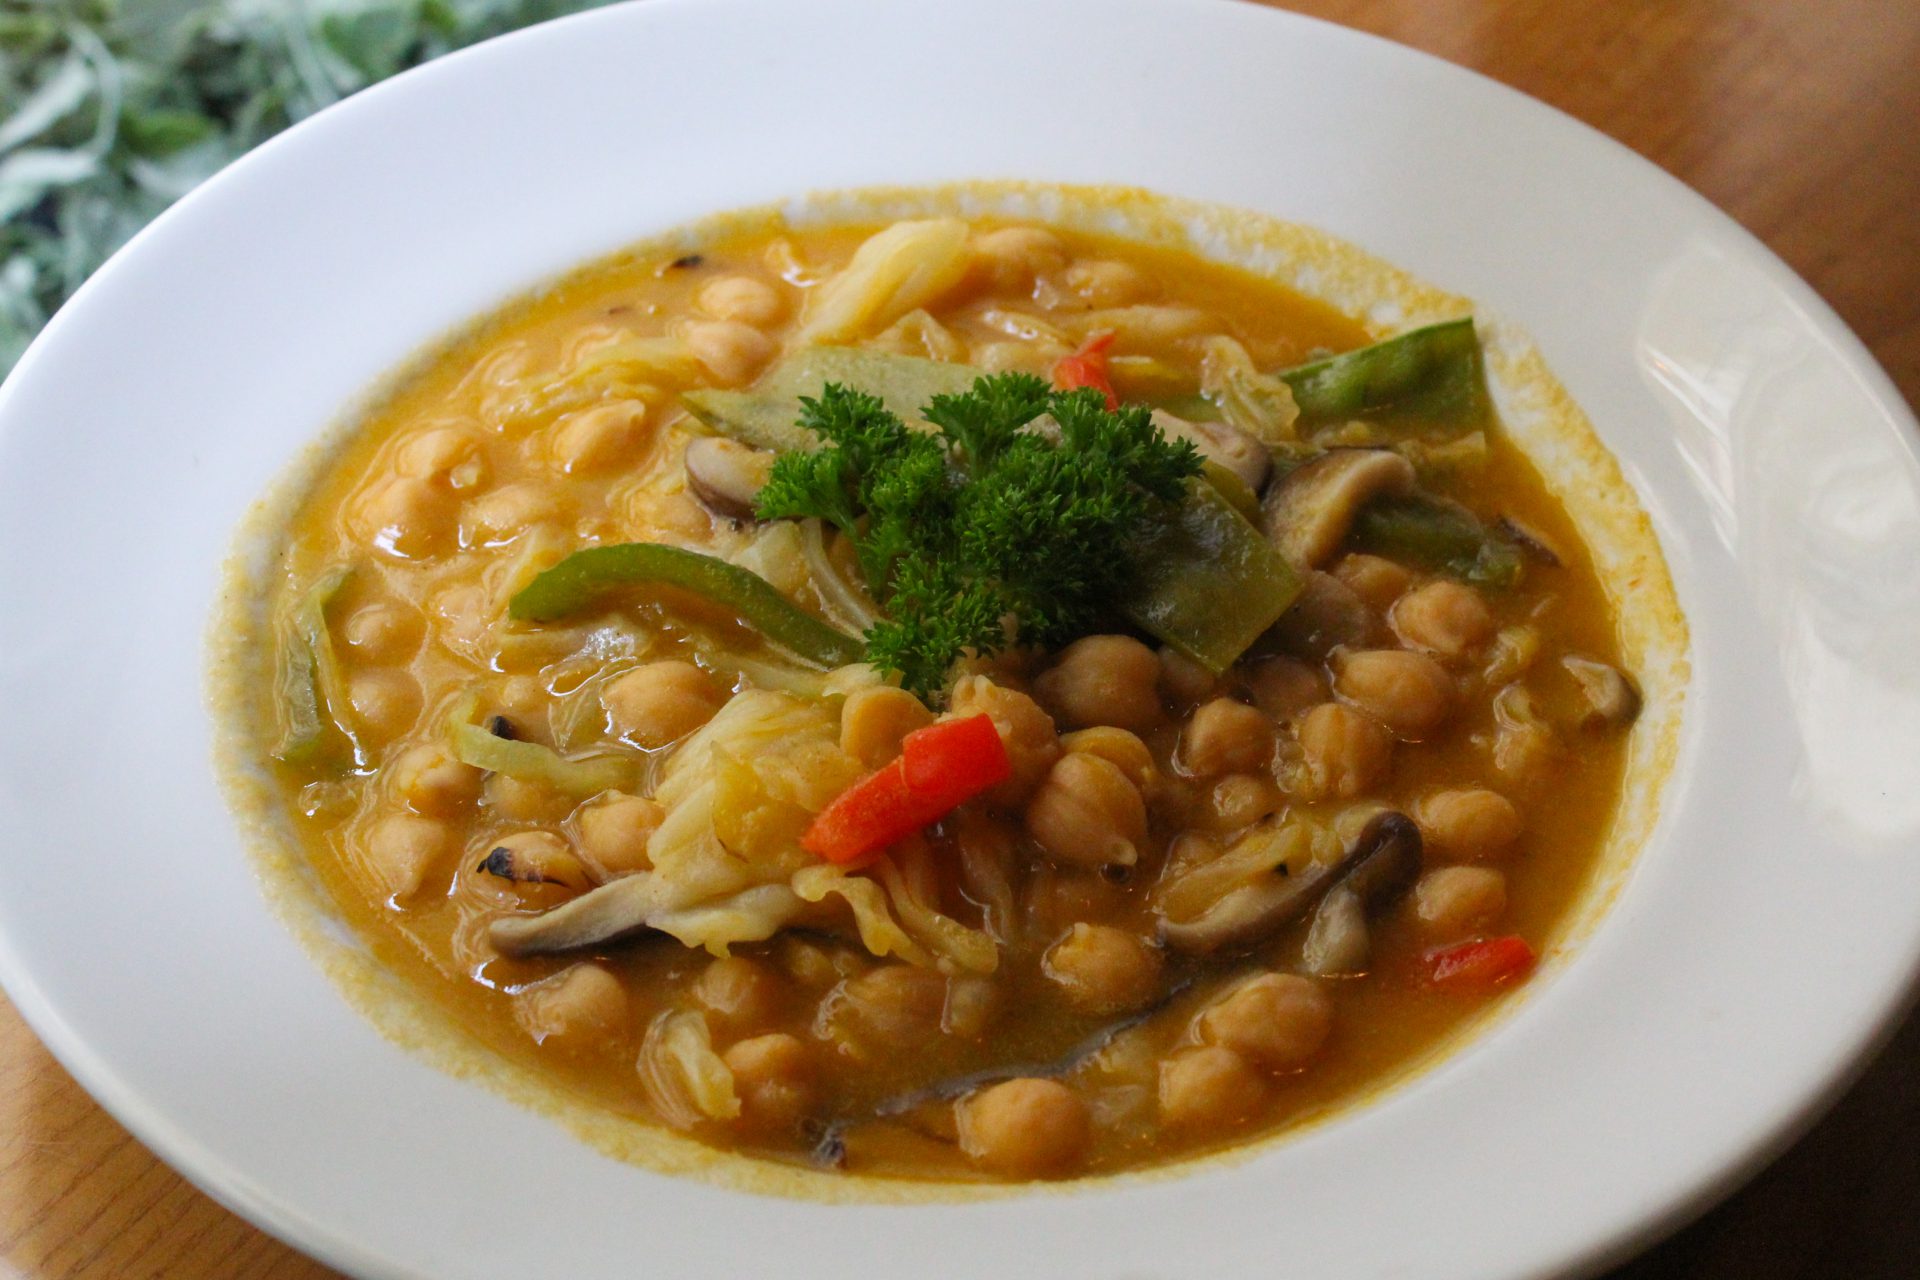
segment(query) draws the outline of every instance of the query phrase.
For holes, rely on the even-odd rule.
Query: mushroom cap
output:
[[[1187,921],[1160,920],[1160,937],[1170,950],[1200,956],[1235,953],[1256,946],[1299,921],[1336,885],[1351,889],[1368,910],[1376,910],[1411,887],[1421,867],[1421,838],[1416,824],[1404,814],[1388,810],[1370,818],[1346,852],[1335,863],[1315,864],[1297,875],[1272,875],[1229,891],[1197,918]]]
[[[1411,463],[1396,451],[1371,448],[1337,448],[1299,467],[1271,487],[1263,504],[1265,533],[1276,548],[1295,566],[1311,569],[1320,567],[1338,552],[1360,510],[1371,500],[1382,495],[1403,496],[1415,490],[1415,472]]]
[[[769,477],[775,454],[724,437],[703,435],[690,441],[685,450],[683,463],[689,490],[714,513],[728,518],[745,520],[755,518],[755,499]]]

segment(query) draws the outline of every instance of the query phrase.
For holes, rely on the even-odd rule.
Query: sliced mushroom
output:
[[[1337,886],[1328,893],[1315,912],[1302,949],[1302,965],[1307,972],[1319,976],[1354,974],[1363,969],[1370,955],[1370,932],[1364,907],[1358,894],[1344,886]]]
[[[1414,887],[1422,869],[1422,840],[1415,822],[1396,811],[1380,811],[1366,821],[1354,843],[1355,850],[1365,850],[1319,904],[1301,951],[1304,968],[1316,975],[1350,974],[1362,971],[1369,959],[1371,943],[1370,919]]]
[[[493,947],[503,955],[516,956],[552,953],[614,941],[649,928],[651,918],[662,908],[655,875],[643,872],[613,880],[562,905],[536,915],[510,915],[494,920],[488,934]]]
[[[1353,891],[1369,913],[1377,913],[1412,888],[1422,868],[1423,842],[1417,825],[1410,817],[1397,811],[1386,810],[1377,814],[1363,826],[1344,862],[1349,868],[1341,878],[1341,887]]]
[[[1588,707],[1581,720],[1582,727],[1616,729],[1632,722],[1641,707],[1641,696],[1623,672],[1608,664],[1575,655],[1562,657],[1562,665],[1576,681]]]
[[[1256,494],[1266,482],[1271,470],[1271,457],[1266,447],[1251,435],[1227,423],[1193,422],[1157,408],[1152,415],[1154,423],[1171,439],[1187,440],[1200,454],[1233,472]]]
[[[692,440],[685,449],[684,464],[688,487],[700,501],[717,514],[734,519],[753,519],[757,494],[767,481],[776,455],[724,437],[704,436]]]
[[[1000,1065],[949,1077],[883,1099],[818,1126],[813,1155],[816,1164],[837,1168],[844,1162],[846,1133],[859,1125],[904,1116],[924,1106],[962,1097],[983,1086],[1019,1077],[1062,1078],[1071,1075],[1110,1047],[1119,1037],[1152,1019],[1187,991],[1193,980],[1190,976],[1170,985],[1149,1005],[1099,1026],[1050,1059]]]
[[[1353,891],[1365,907],[1385,902],[1403,892],[1419,874],[1421,842],[1417,826],[1408,816],[1385,810],[1366,823],[1348,850],[1336,862],[1312,865],[1299,874],[1277,874],[1230,891],[1198,918],[1188,921],[1161,920],[1160,936],[1169,949],[1187,954],[1211,956],[1242,951],[1263,942],[1304,918],[1336,883]]]
[[[1306,574],[1301,594],[1265,634],[1264,642],[1277,651],[1315,663],[1323,662],[1337,646],[1366,647],[1374,635],[1377,620],[1372,612],[1350,585],[1328,573],[1316,570]]]
[[[1549,567],[1559,567],[1564,560],[1547,537],[1529,526],[1509,516],[1502,515],[1494,523],[1494,529],[1518,546],[1522,552],[1535,561]]]
[[[1292,471],[1269,490],[1264,503],[1265,531],[1276,548],[1294,565],[1318,569],[1337,553],[1357,515],[1370,500],[1383,495],[1405,496],[1415,488],[1415,469],[1405,457],[1391,450],[1364,448],[1335,448]]]

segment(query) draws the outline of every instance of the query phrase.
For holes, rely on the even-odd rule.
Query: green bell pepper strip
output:
[[[713,431],[757,447],[778,451],[811,451],[820,445],[815,435],[797,425],[801,396],[817,396],[827,382],[837,383],[876,395],[909,426],[923,426],[917,414],[936,395],[965,393],[987,371],[972,366],[852,348],[823,346],[805,349],[780,362],[752,389],[744,391],[698,390],[685,393],[681,399],[692,414]]]
[[[1259,497],[1239,474],[1210,458],[1203,457],[1201,478],[1209,484],[1237,510],[1251,522],[1259,521],[1261,512]]]
[[[1522,555],[1518,545],[1490,529],[1466,508],[1447,500],[1417,494],[1405,497],[1377,499],[1364,508],[1354,522],[1349,541],[1358,549],[1487,586],[1502,588],[1514,586],[1522,572]]]
[[[640,757],[612,754],[568,758],[541,744],[502,738],[472,720],[478,699],[471,694],[459,700],[449,717],[448,732],[453,754],[461,763],[526,782],[543,784],[575,800],[584,800],[611,790],[637,791],[643,786],[646,763]]]
[[[1133,582],[1118,607],[1130,621],[1216,674],[1226,671],[1280,616],[1302,591],[1303,581],[1266,539],[1218,490],[1201,480],[1190,482],[1186,501],[1170,508],[1167,518],[1150,525],[1135,547]]]
[[[553,621],[586,610],[615,589],[639,585],[663,585],[687,591],[730,610],[770,640],[806,660],[830,668],[860,661],[864,653],[862,643],[801,610],[756,574],[712,556],[662,544],[638,542],[591,547],[575,552],[537,576],[509,600],[509,614],[513,619],[540,622]]]
[[[1424,419],[1472,424],[1482,422],[1490,413],[1481,348],[1471,316],[1416,329],[1374,344],[1282,372],[1278,376],[1291,387],[1304,426],[1386,411]]]
[[[283,733],[273,753],[278,760],[294,766],[358,767],[366,762],[366,754],[356,735],[337,709],[347,707],[326,612],[353,575],[353,565],[340,565],[328,571],[310,587],[288,619],[280,641],[276,686],[284,718]]]

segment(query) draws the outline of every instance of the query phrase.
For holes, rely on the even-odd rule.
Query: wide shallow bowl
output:
[[[355,1274],[384,1277],[923,1275],[1500,1278],[1586,1271],[1696,1211],[1809,1121],[1901,1012],[1920,952],[1920,517],[1913,421],[1882,374],[1821,302],[1746,233],[1648,164],[1541,105],[1437,61],[1334,27],[1244,7],[1187,0],[981,0],[932,7],[879,0],[657,0],[557,23],[447,59],[333,108],[228,170],[140,236],[64,309],[0,392],[0,609],[0,981],[62,1061],[121,1120],[207,1191],[276,1234]],[[1693,673],[1680,752],[1656,834],[1578,956],[1482,1038],[1407,1086],[1247,1159],[1165,1176],[967,1203],[838,1206],[746,1195],[608,1160],[545,1119],[403,1054],[356,1015],[266,906],[215,782],[201,663],[225,554],[249,503],[384,371],[434,336],[566,267],[703,214],[820,189],[978,178],[1131,183],[1323,226],[1527,329],[1622,463],[1654,522],[1691,625]]]

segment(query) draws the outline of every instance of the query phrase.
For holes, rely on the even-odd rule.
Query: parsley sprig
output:
[[[952,663],[966,651],[990,655],[1011,643],[1061,644],[1098,626],[1127,580],[1132,543],[1158,507],[1178,500],[1202,463],[1190,442],[1166,440],[1143,405],[1107,410],[1097,390],[1056,392],[1031,374],[982,376],[967,393],[934,397],[921,411],[936,432],[912,430],[876,396],[830,382],[818,398],[802,398],[799,423],[823,441],[820,450],[782,453],[757,501],[762,518],[819,517],[849,536],[870,590],[887,614],[866,632],[869,662],[902,675],[904,686],[925,697],[936,696]]]

